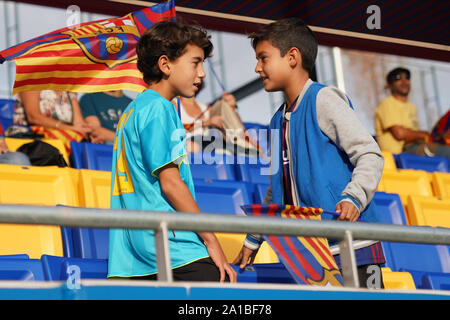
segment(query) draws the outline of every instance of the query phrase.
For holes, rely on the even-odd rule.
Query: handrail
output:
[[[421,226],[408,226],[372,223],[339,221],[291,219],[215,214],[199,214],[129,210],[97,209],[57,206],[0,205],[0,223],[36,224],[43,225],[56,225],[70,227],[110,228],[141,229],[155,229],[155,241],[158,265],[158,280],[172,281],[167,239],[167,230],[188,230],[196,232],[206,231],[232,233],[251,233],[273,235],[306,236],[319,236],[339,240],[344,283],[354,287],[359,287],[356,269],[352,239],[435,244],[450,245],[450,229],[446,228]]]

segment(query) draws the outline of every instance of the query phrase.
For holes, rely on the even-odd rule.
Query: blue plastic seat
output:
[[[382,242],[382,245],[386,260],[386,267],[389,267],[393,271],[403,271],[411,273],[416,284],[416,287],[421,288],[423,287],[422,279],[425,274],[432,273],[450,273],[450,260],[449,247],[442,245],[419,244],[407,243]]]
[[[88,143],[83,143],[83,168],[88,169],[94,170],[111,171],[112,165],[113,145],[100,144]]]
[[[109,245],[109,229],[93,228],[70,228],[65,227],[61,228],[63,243],[64,256],[72,258],[97,259],[108,259]]]
[[[450,274],[448,273],[428,273],[423,276],[422,281],[423,289],[442,290],[450,290]]]
[[[236,180],[235,173],[234,165],[230,164],[222,163],[218,163],[216,164],[190,164],[190,167],[193,178],[200,179],[228,180]]]
[[[194,179],[194,186],[197,187],[217,188],[230,189],[240,189],[242,192],[244,204],[251,204],[253,201],[253,193],[254,185],[250,183],[241,181],[225,180],[198,179]]]
[[[237,273],[237,282],[252,283],[296,283],[288,271],[282,263],[266,263],[262,264],[254,264],[243,269],[240,269],[239,266],[232,266]]]
[[[41,258],[45,276],[48,281],[63,281],[68,279],[69,274],[71,271],[70,266],[75,266],[79,268],[80,272],[80,279],[106,279],[108,267],[108,263],[106,259],[88,259],[72,258],[43,255]]]
[[[70,159],[71,167],[78,169],[82,169],[83,167],[83,144],[85,143],[71,141],[70,146],[71,144],[71,153],[69,159]]]
[[[257,183],[259,184],[255,184],[254,199],[254,203],[258,204],[262,204],[265,197],[266,192],[269,186],[269,184],[261,183]]]
[[[11,126],[13,123],[13,119],[14,105],[15,101],[11,99],[0,99],[0,123],[4,131],[6,131],[10,125]]]
[[[196,198],[197,203],[201,211],[207,213],[232,214],[243,214],[241,206],[245,204],[245,200],[247,196],[243,190],[239,188],[231,188],[216,186],[205,186],[201,185],[199,186],[195,186]]]
[[[269,175],[269,164],[258,164],[236,164],[237,178],[240,180],[250,182],[257,184],[270,184]]]
[[[423,156],[412,154],[408,154],[402,153],[404,154],[399,154],[395,157],[398,168],[406,169],[410,169],[423,170],[429,172],[450,172],[450,169],[447,158],[435,156],[431,157]]]
[[[43,266],[40,259],[27,259],[13,258],[11,259],[5,258],[0,260],[0,280],[30,281],[45,281]]]
[[[400,198],[398,194],[387,193],[383,192],[376,192],[373,199],[379,212],[380,222],[381,223],[393,224],[406,225],[406,218],[402,203]]]
[[[0,259],[29,259],[29,255],[27,254],[15,254],[11,255],[0,255]]]

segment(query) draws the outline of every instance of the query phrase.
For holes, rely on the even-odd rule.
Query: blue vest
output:
[[[315,207],[321,208],[325,211],[335,211],[336,204],[344,198],[348,198],[357,203],[354,199],[348,196],[341,196],[342,192],[351,180],[354,167],[350,162],[346,153],[338,148],[321,130],[317,121],[316,108],[316,99],[319,91],[324,85],[314,82],[308,89],[299,105],[291,114],[290,121],[290,145],[292,157],[290,165],[296,185],[300,206]],[[270,130],[278,130],[279,134],[271,134],[272,160],[272,172],[271,183],[273,203],[283,204],[283,195],[281,145],[283,122],[283,107],[280,107],[273,117],[270,124]],[[372,201],[360,216],[359,220],[377,222],[378,211]],[[337,216],[323,215],[322,219],[337,219]]]

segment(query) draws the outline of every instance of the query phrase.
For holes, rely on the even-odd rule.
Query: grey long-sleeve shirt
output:
[[[319,127],[324,134],[329,137],[331,141],[348,155],[350,161],[355,168],[352,175],[352,179],[343,191],[341,195],[348,195],[355,199],[358,203],[360,211],[363,211],[372,199],[380,180],[384,165],[384,158],[378,145],[370,134],[358,118],[355,111],[350,106],[348,100],[345,94],[335,87],[325,87],[317,94],[316,111]],[[306,91],[313,82],[309,79],[305,85],[298,99],[302,99]],[[269,187],[264,203],[271,203],[271,191]],[[289,137],[287,137],[289,143]]]
[[[379,146],[358,118],[355,111],[351,108],[348,100],[345,94],[335,87],[325,87],[318,92],[316,104],[316,110],[318,123],[321,130],[336,146],[344,151],[348,156],[354,168],[351,180],[341,194],[344,196],[347,195],[353,198],[357,203],[358,210],[362,213],[372,199],[380,180],[384,165],[384,159]],[[299,97],[300,102],[306,91],[313,82],[309,79],[305,85]],[[271,193],[271,189],[269,186],[263,203],[271,203],[272,198]],[[349,199],[341,200],[353,202]],[[290,143],[288,136],[287,138],[288,143]]]

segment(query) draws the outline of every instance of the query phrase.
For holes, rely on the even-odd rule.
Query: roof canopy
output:
[[[188,22],[195,22],[208,29],[240,33],[249,33],[257,30],[263,25],[282,18],[295,16],[304,20],[316,34],[319,44],[368,51],[445,61],[450,62],[450,1],[401,0],[391,1],[376,1],[375,7],[372,0],[344,1],[312,0],[285,0],[281,1],[265,0],[175,0],[177,15]],[[119,16],[153,5],[155,2],[132,0],[19,0],[22,2],[64,8],[77,4],[83,12],[88,12]]]

